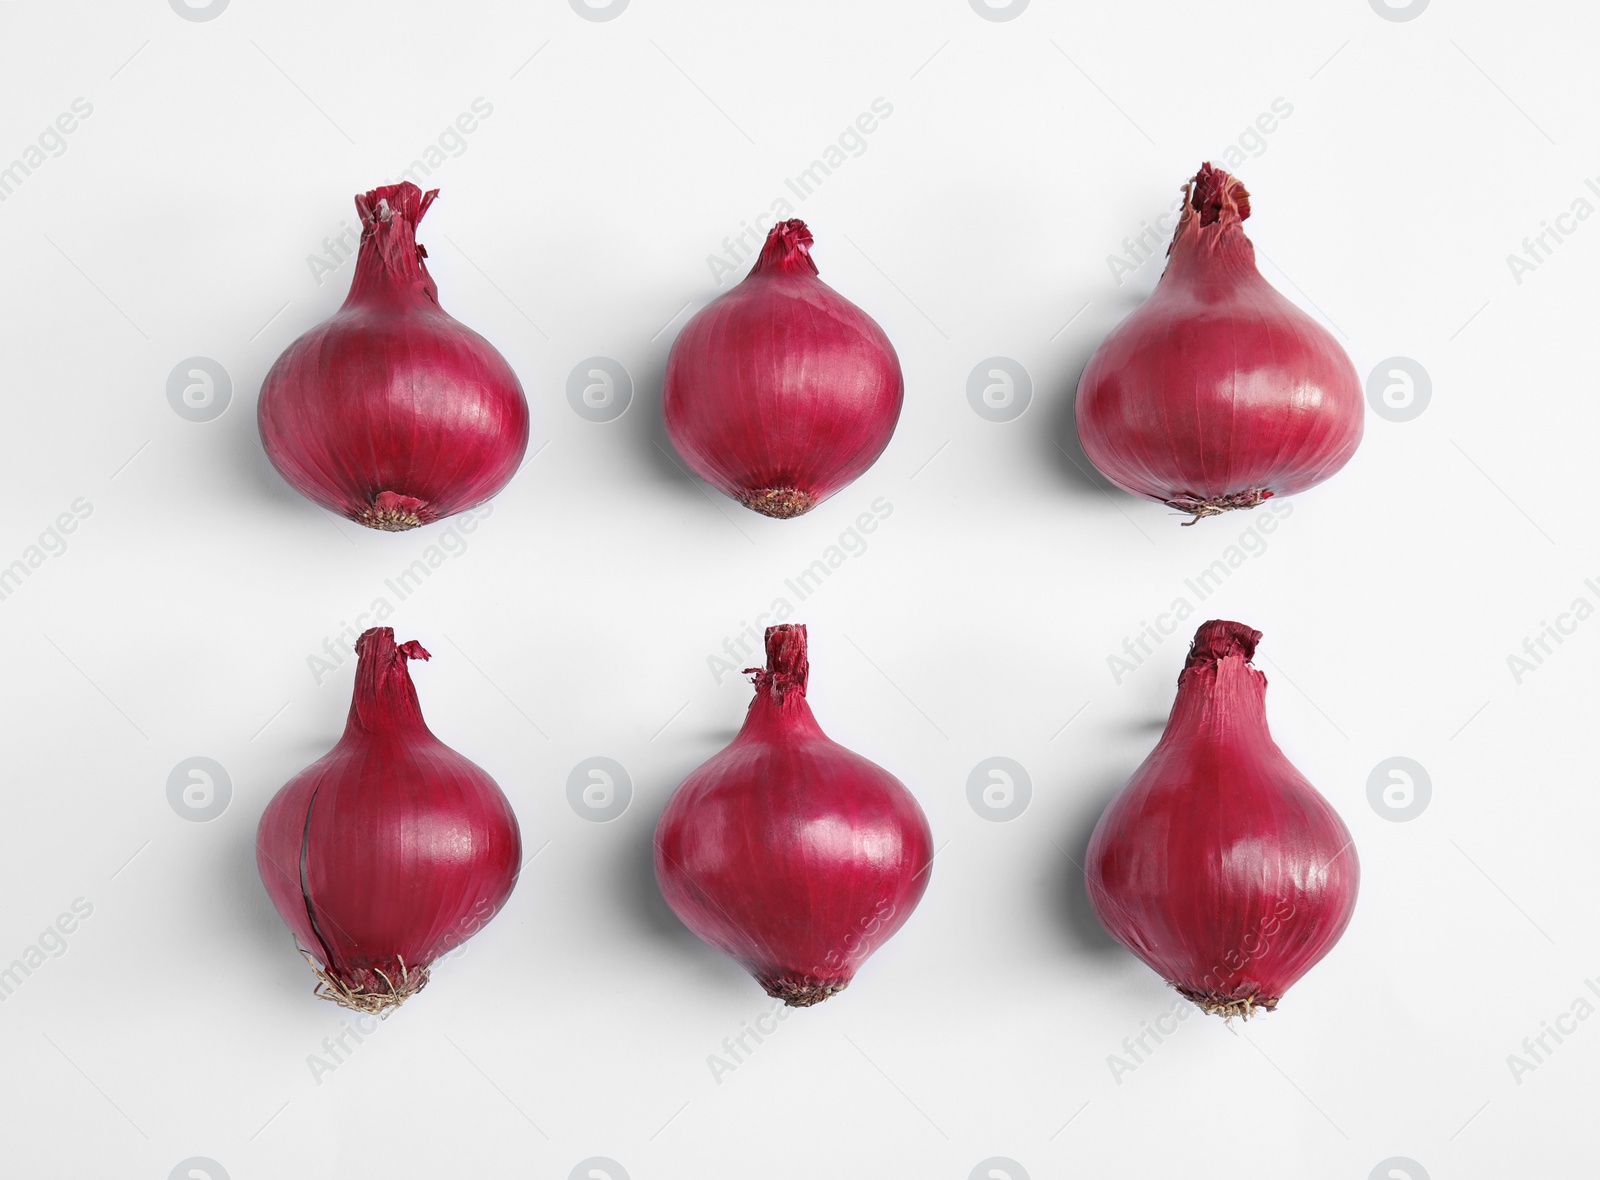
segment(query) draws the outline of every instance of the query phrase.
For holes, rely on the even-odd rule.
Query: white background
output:
[[[968,1177],[986,1159],[993,1175],[1307,1178],[1573,1176],[1596,1093],[1600,1020],[1590,1019],[1520,1079],[1507,1063],[1598,975],[1593,742],[1600,621],[1586,621],[1519,684],[1506,660],[1600,577],[1594,520],[1596,217],[1518,281],[1506,261],[1600,177],[1591,7],[1436,3],[1413,19],[1382,19],[1366,1],[1031,5],[1012,20],[982,19],[965,0],[790,5],[636,0],[613,20],[582,19],[567,3],[232,3],[212,19],[182,19],[168,4],[0,2],[0,168],[81,97],[94,112],[0,204],[3,565],[20,559],[79,497],[90,515],[1,602],[0,967],[23,955],[77,898],[93,912],[0,1007],[0,1147],[11,1174],[75,1177],[211,1177],[569,1175],[580,1162],[614,1178]],[[1240,512],[1193,527],[1085,476],[1070,419],[1073,385],[1094,344],[1154,286],[1159,260],[1118,285],[1106,258],[1169,206],[1182,179],[1244,138],[1263,273],[1337,333],[1365,379],[1386,357],[1409,357],[1431,377],[1432,402],[1407,422],[1369,415],[1363,447],[1202,604],[1184,585],[1263,519]],[[814,709],[833,737],[898,773],[927,809],[940,851],[922,907],[840,998],[796,1015],[720,1080],[707,1059],[770,1007],[753,980],[681,928],[656,895],[648,848],[671,789],[736,730],[750,689],[707,662],[881,496],[893,513],[793,616],[812,628]],[[1365,872],[1353,925],[1275,1014],[1232,1027],[1197,1016],[1120,1077],[1107,1061],[1175,996],[1094,924],[1076,866],[1100,809],[1155,742],[1194,623],[1234,617],[1260,628],[1274,735],[1352,827]],[[324,1047],[352,1018],[323,1001],[256,878],[251,837],[270,795],[339,735],[354,661],[317,681],[308,659],[383,595],[398,633],[435,653],[414,672],[431,727],[503,784],[533,855],[506,910],[401,1011],[336,1061]],[[522,377],[534,412],[533,456],[460,549],[402,603],[384,585],[450,531],[373,534],[318,510],[283,484],[258,448],[253,403],[271,360],[342,301],[351,267],[316,283],[306,259],[355,218],[350,195],[394,178],[478,97],[494,112],[426,182],[444,192],[421,228],[445,307],[495,342]],[[882,461],[818,512],[788,523],[754,516],[683,475],[664,443],[658,393],[666,351],[686,317],[720,291],[707,261],[879,97],[894,112],[803,204],[823,277],[883,324],[907,372],[906,411]],[[613,357],[632,375],[633,404],[614,422],[586,422],[567,403],[567,376],[589,356]],[[984,420],[967,401],[968,374],[990,356],[1012,357],[1031,375],[1032,404],[1011,422]],[[626,767],[633,799],[621,818],[597,824],[567,802],[568,773],[595,755]],[[994,823],[968,802],[968,773],[994,755],[1026,767],[1033,797],[1019,818]],[[232,401],[214,421],[186,421],[167,401],[168,374],[196,355],[227,371]],[[224,766],[232,796],[209,823],[168,804],[168,774],[195,755]],[[1407,823],[1368,800],[1372,769],[1398,755],[1426,767],[1432,800]],[[1119,683],[1107,659],[1182,596],[1197,614]],[[1259,140],[1244,134],[1280,98],[1293,112]]]

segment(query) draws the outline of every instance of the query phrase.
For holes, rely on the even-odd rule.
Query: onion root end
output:
[[[830,983],[823,983],[801,977],[787,976],[757,978],[769,996],[782,1000],[786,1006],[796,1008],[809,1007],[819,1003],[844,990],[848,985],[848,980]]]
[[[399,959],[400,969],[394,980],[375,968],[372,972],[380,978],[387,989],[371,988],[358,984],[352,986],[336,977],[302,950],[303,954],[317,976],[314,995],[352,1011],[385,1018],[405,1000],[423,990],[430,978],[429,967],[410,969]]]
[[[1234,1016],[1246,1020],[1260,1011],[1274,1011],[1279,1001],[1277,997],[1265,997],[1258,994],[1240,997],[1219,993],[1200,993],[1174,985],[1180,993],[1208,1014],[1221,1016],[1230,1023]]]
[[[810,494],[795,487],[757,489],[742,496],[741,501],[745,507],[767,516],[778,519],[789,519],[809,512],[818,501]]]
[[[400,532],[409,530],[430,522],[433,517],[425,502],[416,498],[385,491],[377,495],[369,506],[361,510],[352,518],[359,524],[380,531]]]
[[[1227,511],[1255,508],[1274,494],[1269,490],[1257,487],[1240,492],[1229,493],[1205,499],[1186,493],[1169,500],[1162,501],[1169,507],[1192,516],[1184,523],[1185,527],[1193,525],[1205,517],[1219,515]]]

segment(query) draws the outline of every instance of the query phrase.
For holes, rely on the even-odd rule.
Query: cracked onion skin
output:
[[[1178,695],[1160,742],[1098,821],[1088,848],[1086,879],[1091,905],[1107,932],[1205,1011],[1230,1017],[1275,1008],[1285,992],[1331,950],[1351,920],[1359,884],[1359,864],[1349,831],[1333,808],[1287,759],[1268,733],[1264,704],[1266,676],[1249,664],[1261,633],[1236,622],[1212,621],[1200,626],[1179,679]]]
[[[415,241],[416,227],[437,195],[408,182],[378,188],[355,197],[363,228],[351,291],[339,311],[292,343],[267,373],[258,404],[258,423],[265,451],[284,479],[305,497],[362,525],[383,531],[405,531],[485,503],[511,480],[526,452],[530,431],[528,403],[514,371],[491,343],[440,308],[436,286],[424,263],[427,251]]]
[[[663,896],[680,919],[700,938],[740,962],[770,995],[793,1007],[812,1006],[845,989],[862,963],[903,925],[927,888],[933,841],[926,818],[912,793],[889,772],[827,738],[805,700],[809,670],[806,627],[780,624],[766,631],[767,667],[753,672],[756,692],[740,732],[729,746],[690,774],[672,796],[657,825],[654,868]]]
[[[355,689],[344,735],[330,752],[291,779],[273,798],[259,822],[256,844],[258,870],[272,902],[318,973],[317,994],[356,1011],[384,1014],[427,984],[430,963],[466,941],[499,911],[514,888],[522,859],[519,827],[508,800],[488,773],[440,741],[425,725],[406,661],[430,658],[418,642],[396,645],[392,628],[372,628],[359,638]]]
[[[1100,344],[1081,375],[1076,402],[1076,421],[1084,451],[1097,469],[1120,488],[1191,514],[1191,521],[1305,490],[1337,472],[1354,455],[1363,434],[1362,384],[1348,356],[1329,332],[1274,289],[1256,269],[1254,249],[1241,225],[1250,213],[1250,195],[1236,178],[1206,163],[1188,186],[1165,270],[1153,294]]]
[[[806,513],[860,476],[879,458],[893,435],[903,405],[903,377],[895,349],[875,320],[820,279],[809,252],[814,238],[801,220],[775,224],[749,276],[693,316],[671,347],[663,387],[663,414],[667,432],[679,454],[700,477],[751,510],[782,520]]]

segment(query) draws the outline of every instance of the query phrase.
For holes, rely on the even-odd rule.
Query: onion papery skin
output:
[[[512,892],[520,868],[521,844],[517,821],[506,797],[486,772],[441,742],[426,728],[406,660],[430,658],[417,642],[396,646],[391,628],[374,628],[360,636],[355,691],[344,734],[334,748],[282,787],[262,815],[257,834],[257,866],[271,900],[318,973],[317,994],[357,1011],[385,1013],[427,984],[430,963],[468,939],[497,913]]]
[[[1190,521],[1304,490],[1330,477],[1350,460],[1363,435],[1362,385],[1348,356],[1328,331],[1281,295],[1259,273],[1241,222],[1250,215],[1249,194],[1237,179],[1207,163],[1186,187],[1183,212],[1168,253],[1168,264],[1153,294],[1100,344],[1081,375],[1076,400],[1076,421],[1086,455],[1117,486],[1192,515]]]
[[[364,228],[351,289],[340,311],[290,344],[267,374],[258,403],[258,424],[265,449],[274,466],[297,491],[324,507],[374,529],[402,532],[482,504],[508,483],[525,454],[530,433],[528,404],[515,373],[493,345],[440,308],[435,285],[425,266],[426,251],[415,240],[416,226],[437,194],[407,182],[378,188],[355,198]]]
[[[740,962],[770,995],[793,1007],[812,1006],[844,989],[866,958],[903,925],[927,888],[933,842],[926,818],[911,792],[888,771],[826,738],[806,702],[808,662],[804,625],[781,625],[766,630],[767,668],[753,669],[756,692],[740,732],[730,745],[691,774],[674,793],[659,822],[655,839],[655,870],[662,894],[675,913],[698,937]]]
[[[893,345],[875,321],[821,280],[809,252],[813,237],[802,221],[792,219],[774,226],[753,269],[743,281],[692,317],[670,350],[663,388],[663,414],[668,435],[685,462],[708,483],[753,510],[780,520],[804,514],[863,474],[884,451],[896,427],[903,403],[903,376]]]
[[[1089,899],[1106,931],[1207,1012],[1248,1017],[1258,1008],[1272,1010],[1290,987],[1329,952],[1351,920],[1359,884],[1359,864],[1349,831],[1331,806],[1292,765],[1271,738],[1265,718],[1265,676],[1249,664],[1261,634],[1239,623],[1211,620],[1200,627],[1180,678],[1176,701],[1159,744],[1104,812],[1089,843],[1086,875]]]

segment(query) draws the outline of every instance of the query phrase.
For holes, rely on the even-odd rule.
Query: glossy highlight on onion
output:
[[[903,401],[903,380],[896,352],[877,322],[822,281],[810,254],[813,236],[801,220],[775,224],[753,269],[743,281],[692,317],[670,349],[663,390],[663,413],[668,434],[682,458],[703,479],[752,510],[780,520],[802,515],[862,475],[884,451],[897,424]]]
[[[1236,178],[1206,163],[1186,187],[1183,209],[1161,280],[1153,294],[1100,344],[1081,376],[1076,401],[1077,426],[1085,453],[1105,476],[1124,490],[1165,503],[1197,520],[1304,490],[1328,478],[1348,462],[1363,436],[1362,385],[1348,356],[1328,331],[1275,290],[1256,269],[1254,249],[1241,224],[1251,214],[1250,195]]]
[[[1199,628],[1180,678],[1177,698],[1160,742],[1102,816],[1090,840],[1085,878],[1092,907],[1108,932],[1201,1009],[1230,1018],[1275,1009],[1285,992],[1331,950],[1352,919],[1360,871],[1350,833],[1336,812],[1288,760],[1268,733],[1265,711],[1266,677],[1250,664],[1261,633],[1236,622],[1210,621]]]
[[[426,250],[415,241],[416,226],[438,194],[407,182],[378,188],[355,198],[363,229],[351,290],[339,312],[292,343],[267,373],[257,408],[262,442],[274,466],[295,489],[322,506],[370,528],[391,532],[412,529],[479,505],[501,490],[519,467],[530,437],[528,406],[518,379],[501,354],[486,340],[439,307],[437,289],[424,264]]]
[[[490,775],[432,735],[423,719],[406,661],[430,657],[418,642],[396,645],[392,628],[369,629],[358,639],[356,685],[344,735],[330,752],[290,780],[273,798],[259,824],[256,845],[258,870],[274,905],[317,972],[317,994],[355,1011],[384,1014],[427,985],[431,962],[466,941],[496,914],[512,892],[520,867],[521,845],[518,824],[507,799]]]
[[[675,792],[660,819],[655,838],[655,874],[667,903],[697,936],[740,962],[770,995],[793,1007],[811,1006],[845,989],[863,962],[905,923],[927,886],[932,856],[931,832],[916,799],[891,773],[825,737],[806,700],[809,667],[806,627],[780,624],[766,631],[767,667],[752,670],[756,692],[740,732],[730,745],[691,774]]]

